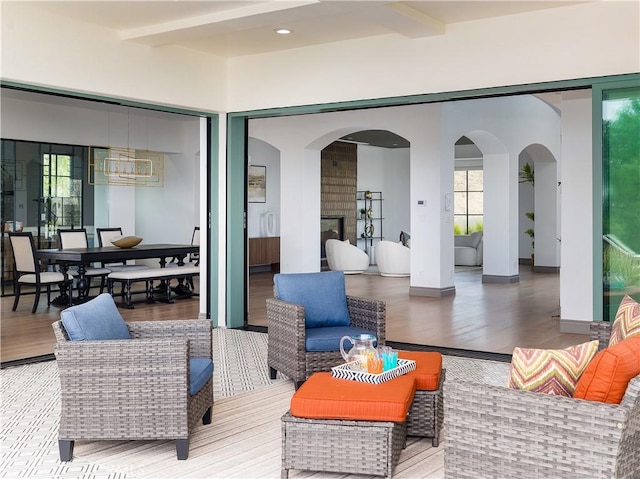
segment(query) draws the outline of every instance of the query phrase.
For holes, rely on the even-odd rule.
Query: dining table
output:
[[[89,299],[89,281],[85,274],[88,266],[93,263],[100,263],[109,264],[139,259],[147,259],[158,258],[161,269],[167,265],[167,259],[176,258],[178,267],[184,265],[184,260],[188,254],[199,253],[199,245],[183,244],[139,244],[133,247],[125,248],[111,246],[59,249],[61,248],[41,249],[37,250],[38,258],[56,263],[60,266],[64,274],[70,266],[77,266],[77,285],[78,297],[74,298],[74,302],[81,303]],[[63,288],[61,295],[51,303],[58,305],[69,305],[69,298]]]

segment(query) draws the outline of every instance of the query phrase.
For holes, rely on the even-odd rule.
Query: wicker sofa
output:
[[[461,382],[447,381],[444,386],[445,422],[445,479],[501,479],[515,477],[539,478],[562,477],[591,479],[608,478],[640,478],[640,375],[629,383],[621,404],[616,405],[493,386]],[[591,338],[600,340],[600,350],[607,346],[611,327],[610,323],[597,322],[591,324]]]
[[[72,459],[75,440],[176,440],[177,459],[187,459],[189,451],[189,436],[199,422],[210,424],[214,399],[211,376],[198,378],[205,384],[196,392],[190,391],[191,358],[212,358],[212,330],[209,320],[175,320],[171,321],[140,321],[125,323],[132,339],[124,340],[71,340],[61,320],[52,324],[57,342],[54,349],[61,383],[61,413],[58,436],[61,461],[68,461]]]

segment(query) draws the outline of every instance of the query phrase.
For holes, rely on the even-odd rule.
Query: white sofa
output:
[[[483,257],[483,232],[474,232],[468,235],[455,235],[454,240],[455,251],[454,261],[456,266],[478,266],[482,265]]]
[[[328,239],[325,244],[327,262],[330,269],[334,271],[342,271],[346,274],[357,274],[362,273],[368,269],[369,265],[369,257],[364,251],[351,244],[348,240],[343,241],[335,239]]]
[[[376,258],[379,271],[382,276],[397,277],[405,277],[410,275],[410,248],[406,247],[401,242],[383,241],[378,242],[376,246]]]

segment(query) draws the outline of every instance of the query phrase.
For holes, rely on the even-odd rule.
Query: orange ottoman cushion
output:
[[[404,422],[414,397],[415,391],[415,380],[412,376],[404,375],[380,384],[372,384],[332,377],[331,373],[327,372],[315,373],[307,379],[293,395],[290,406],[290,413],[296,417],[315,419],[329,419]]]
[[[400,350],[398,355],[399,359],[414,360],[416,363],[416,369],[407,374],[416,378],[416,389],[426,391],[434,391],[438,389],[440,378],[442,371],[442,355],[438,352],[416,351],[410,351]]]

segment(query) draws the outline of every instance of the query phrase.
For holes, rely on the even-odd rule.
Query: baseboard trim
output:
[[[559,274],[560,270],[560,266],[538,266],[534,265],[533,270],[533,272],[538,273],[550,273]]]
[[[455,286],[448,287],[444,288],[438,288],[420,287],[410,286],[409,295],[411,296],[434,297],[443,297],[455,295]]]
[[[515,283],[519,282],[519,275],[508,276],[494,275],[482,275],[482,283]]]
[[[590,327],[591,321],[577,320],[572,320],[560,319],[560,332],[564,333],[581,334],[590,335]]]

